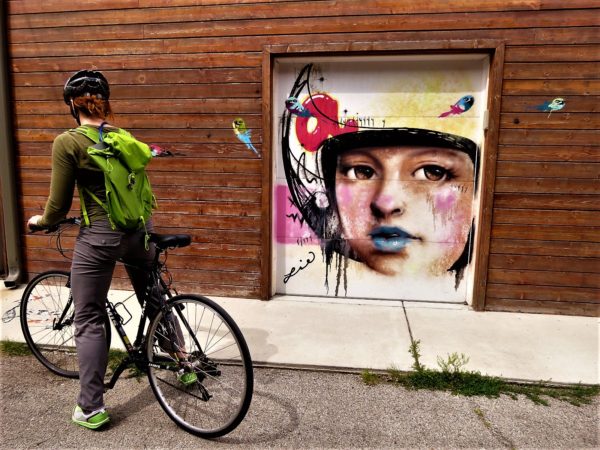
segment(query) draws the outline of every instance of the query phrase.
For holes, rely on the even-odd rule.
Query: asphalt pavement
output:
[[[291,448],[295,449],[330,448],[528,448],[551,449],[598,448],[599,402],[577,407],[562,401],[550,400],[550,406],[538,405],[523,397],[514,400],[505,396],[497,398],[454,396],[447,392],[414,391],[387,384],[368,386],[354,373],[266,368],[256,368],[254,397],[248,415],[238,428],[225,437],[210,441],[193,436],[178,428],[166,415],[155,400],[146,378],[121,378],[114,389],[108,392],[105,399],[112,418],[112,424],[104,431],[93,431],[81,428],[69,422],[78,389],[78,381],[61,378],[50,373],[32,357],[1,356],[0,364],[0,449],[165,449],[239,449]]]

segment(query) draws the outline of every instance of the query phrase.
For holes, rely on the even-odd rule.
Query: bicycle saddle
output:
[[[188,246],[191,242],[191,236],[184,234],[177,234],[173,235],[161,234],[150,233],[150,237],[149,241],[155,243],[159,249],[164,250],[168,248],[172,248],[183,247]]]

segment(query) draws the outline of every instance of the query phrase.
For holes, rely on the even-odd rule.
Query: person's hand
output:
[[[41,219],[43,217],[40,215],[34,215],[28,220],[27,225],[30,230],[35,230],[33,229],[39,228],[38,223]]]

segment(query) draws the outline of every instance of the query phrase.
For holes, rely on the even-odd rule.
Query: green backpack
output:
[[[87,188],[80,188],[80,200],[84,221],[87,226],[90,224],[83,198],[83,190],[106,211],[110,223],[113,229],[118,228],[127,231],[145,229],[145,225],[156,205],[156,200],[153,194],[145,169],[153,155],[148,145],[135,139],[131,134],[124,130],[111,131],[103,133],[104,122],[98,130],[93,127],[83,125],[73,130],[86,136],[96,144],[87,148],[87,153],[104,174],[106,193],[106,202],[103,202]],[[146,230],[146,241],[148,235]]]

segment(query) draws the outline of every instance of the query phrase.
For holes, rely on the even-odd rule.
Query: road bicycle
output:
[[[187,294],[178,295],[172,287],[172,278],[166,267],[167,250],[184,247],[191,243],[190,235],[168,235],[151,233],[149,241],[156,245],[156,253],[149,276],[150,280],[141,303],[142,311],[135,340],[132,344],[123,327],[133,318],[123,302],[106,301],[107,316],[105,326],[108,349],[111,341],[111,321],[126,350],[126,355],[105,385],[105,389],[112,389],[125,369],[132,366],[147,374],[151,388],[163,410],[181,428],[200,437],[213,438],[227,434],[238,426],[248,412],[253,392],[253,371],[250,353],[241,331],[229,314],[215,302],[203,296]],[[74,339],[74,306],[70,288],[70,272],[51,269],[34,277],[28,284],[22,296],[20,307],[20,322],[25,339],[33,354],[47,369],[60,376],[74,378],[79,377]],[[45,232],[55,233],[58,250],[65,256],[59,237],[68,226],[78,224],[78,219],[68,218]],[[147,314],[148,302],[158,300],[158,313],[151,321]]]

